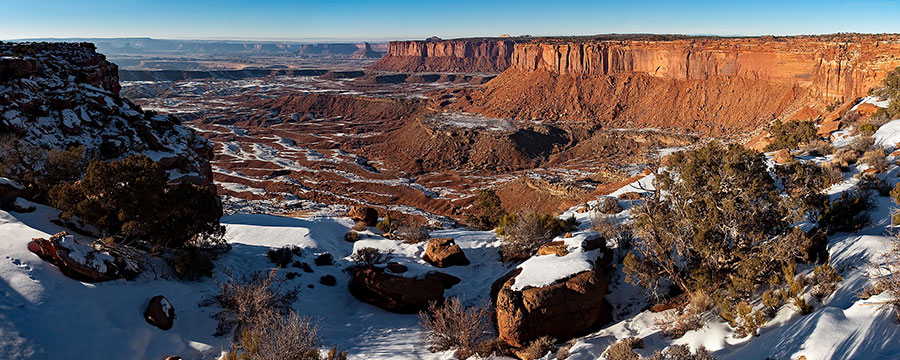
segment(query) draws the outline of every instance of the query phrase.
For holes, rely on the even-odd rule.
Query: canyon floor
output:
[[[434,97],[471,88],[485,80],[480,75],[355,73],[336,80],[330,72],[315,76],[278,76],[242,79],[201,79],[142,81],[123,81],[123,95],[146,109],[177,115],[215,145],[214,171],[216,183],[232,211],[261,211],[283,213],[339,212],[354,204],[374,205],[404,216],[417,216],[448,224],[461,219],[475,192],[493,187],[514,210],[535,207],[542,211],[558,212],[614,189],[658,163],[660,157],[695,141],[694,134],[627,128],[599,129],[573,123],[546,123],[490,117],[463,112],[447,112],[434,108]]]

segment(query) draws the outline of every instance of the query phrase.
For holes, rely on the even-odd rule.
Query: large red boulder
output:
[[[612,307],[603,300],[608,291],[609,279],[608,265],[612,259],[612,251],[603,248],[603,257],[595,261],[593,270],[583,271],[541,287],[527,287],[515,291],[513,285],[522,270],[518,269],[505,275],[492,286],[492,295],[495,300],[497,325],[500,339],[515,349],[527,346],[534,340],[544,336],[548,336],[561,340],[573,338],[596,325],[611,321]]]
[[[152,325],[162,330],[169,330],[173,325],[175,314],[174,308],[167,298],[162,295],[157,295],[150,299],[143,315],[148,324]]]
[[[416,313],[427,308],[431,302],[441,302],[444,298],[443,294],[445,290],[460,282],[458,278],[439,272],[431,272],[420,278],[410,278],[388,273],[382,268],[371,265],[353,266],[347,270],[350,275],[349,291],[361,301],[395,313]]]
[[[442,268],[457,265],[465,266],[471,264],[461,249],[455,242],[454,238],[433,238],[428,241],[423,259],[435,266]]]
[[[606,294],[609,282],[607,273],[599,270],[592,270],[579,273],[567,279],[542,287],[527,288],[521,291],[514,291],[511,287],[514,282],[514,278],[507,280],[503,285],[496,298],[496,315],[500,339],[513,347],[524,347],[529,345],[531,341],[544,336],[548,336],[558,339],[569,339],[597,324],[611,319],[611,309],[603,303],[603,298]]]
[[[103,282],[121,278],[132,279],[139,273],[139,267],[123,257],[95,249],[89,245],[78,243],[74,237],[65,232],[59,232],[48,239],[34,238],[28,245],[28,250],[34,253],[44,260],[56,266],[65,275],[75,280],[87,282]]]

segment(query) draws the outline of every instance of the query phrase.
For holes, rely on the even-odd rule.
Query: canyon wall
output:
[[[486,40],[456,40],[434,41],[395,41],[389,43],[387,53],[377,62],[370,67],[370,70],[400,72],[446,72],[469,73],[498,73],[504,71],[510,66],[510,62],[517,40],[488,39]]]
[[[667,41],[592,41],[573,43],[535,42],[516,45],[511,58],[511,69],[523,71],[548,71],[555,74],[596,75],[617,76],[644,73],[654,77],[677,80],[705,80],[718,76],[735,76],[750,80],[760,80],[777,84],[796,85],[810,90],[812,94],[826,101],[849,99],[866,94],[867,90],[877,85],[887,72],[900,65],[900,44],[893,38],[863,37],[854,38],[793,37],[789,38],[704,38]]]

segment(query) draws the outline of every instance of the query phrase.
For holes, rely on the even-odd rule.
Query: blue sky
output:
[[[0,39],[43,37],[130,37],[183,38],[323,39],[369,40],[400,39],[416,39],[434,35],[444,38],[513,34],[550,35],[584,35],[608,33],[666,33],[732,35],[779,35],[832,33],[837,32],[900,33],[900,6],[897,1],[751,1],[575,1],[553,0],[491,1],[447,0],[438,2],[424,1],[301,1],[269,0],[247,1],[219,0],[0,0]]]

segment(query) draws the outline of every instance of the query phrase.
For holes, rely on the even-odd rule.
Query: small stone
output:
[[[332,275],[325,275],[320,278],[320,283],[327,286],[332,286],[336,285],[336,278]]]

